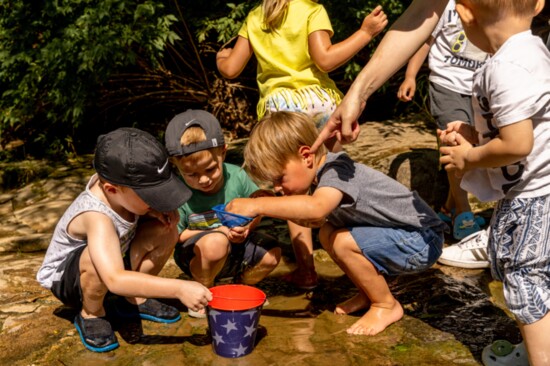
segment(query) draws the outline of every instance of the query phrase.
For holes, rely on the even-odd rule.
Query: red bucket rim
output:
[[[231,284],[232,285],[221,285],[210,288],[213,298],[208,304],[209,307],[213,309],[227,311],[239,311],[248,310],[262,306],[264,304],[266,297],[265,293],[261,290],[252,286]]]

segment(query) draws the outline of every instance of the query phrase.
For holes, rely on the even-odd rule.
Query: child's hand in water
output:
[[[378,5],[370,14],[365,17],[361,26],[361,30],[365,31],[367,33],[373,38],[377,35],[387,26],[388,22],[387,16],[382,9],[382,6]]]

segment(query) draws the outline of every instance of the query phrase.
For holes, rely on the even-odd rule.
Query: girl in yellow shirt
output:
[[[254,53],[258,61],[257,75],[260,97],[257,107],[258,120],[262,118],[266,113],[283,110],[287,111],[304,112],[313,118],[319,129],[323,127],[343,96],[327,73],[343,65],[380,33],[388,23],[387,17],[381,6],[377,6],[363,21],[360,29],[341,42],[332,45],[331,38],[334,34],[328,14],[323,6],[311,0],[263,0],[262,5],[255,8],[249,13],[238,34],[238,38],[233,49],[229,48],[222,49],[216,56],[218,70],[225,78],[232,79],[238,77]],[[311,230],[289,223],[289,227],[298,269],[287,278],[301,288],[310,289],[316,286],[317,278],[313,264]],[[335,138],[324,143],[332,151],[338,151],[342,149]]]

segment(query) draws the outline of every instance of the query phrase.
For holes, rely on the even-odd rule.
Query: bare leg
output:
[[[466,212],[470,212],[471,210],[467,192],[463,190],[460,186],[460,178],[457,178],[453,172],[447,172],[450,187],[449,190],[449,198],[447,204],[452,202],[452,206],[446,206],[449,208],[455,208],[455,216],[461,213]]]
[[[267,276],[271,272],[276,268],[280,260],[281,254],[281,248],[273,248],[266,253],[260,262],[253,267],[249,269],[243,273],[242,282],[248,285],[253,285],[259,282]]]
[[[139,223],[136,235],[131,244],[130,251],[130,262],[133,271],[150,274],[156,276],[163,268],[172,253],[176,243],[178,235],[176,226],[167,227],[156,220],[152,220]],[[127,297],[128,301],[134,304],[140,304],[145,302],[146,298],[134,297]]]
[[[221,232],[218,234],[212,234],[206,235],[199,239],[194,248],[195,257],[190,262],[190,270],[194,280],[195,280],[207,287],[211,287],[213,285],[215,278],[221,271],[230,252],[230,243],[226,236]]]
[[[360,293],[337,305],[334,311],[335,314],[340,315],[345,315],[353,313],[357,311],[365,309],[370,306],[370,300],[365,294],[360,292]]]
[[[321,237],[321,241],[331,256],[358,288],[361,295],[370,300],[370,309],[346,331],[350,334],[357,334],[374,335],[380,333],[388,326],[401,319],[403,315],[403,308],[391,293],[384,277],[378,272],[371,262],[365,258],[351,235],[347,229],[330,230],[330,226],[324,225]],[[354,307],[361,306],[360,301],[353,300]],[[363,300],[363,306],[367,306],[367,302]],[[328,239],[326,243],[322,242]]]
[[[108,290],[96,270],[91,260],[88,248],[85,248],[82,253],[80,259],[80,278],[82,293],[82,309],[81,313],[82,317],[87,318],[101,317],[105,316],[105,310],[103,306],[103,301]]]
[[[297,268],[291,275],[291,279],[295,281],[298,284],[309,285],[313,285],[317,283],[317,276],[314,263],[313,252],[313,245],[312,232],[310,228],[303,227],[292,222],[288,221],[289,232],[296,260]]]
[[[529,362],[531,366],[537,366],[550,365],[550,337],[548,337],[550,330],[550,313],[547,313],[542,319],[534,323],[527,325],[518,322],[525,343],[529,358]]]

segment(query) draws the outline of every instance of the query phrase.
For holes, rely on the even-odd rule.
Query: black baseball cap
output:
[[[185,203],[191,196],[191,190],[173,173],[169,164],[168,155],[164,147],[157,139],[147,132],[134,128],[120,128],[109,133],[98,137],[93,165],[99,176],[111,183],[128,187],[134,190],[139,197],[152,208],[161,212],[167,212],[176,209]]]
[[[225,144],[223,132],[219,121],[210,113],[203,110],[192,110],[190,109],[175,116],[168,124],[165,134],[165,143],[169,156],[179,156],[188,155],[198,151],[205,150],[224,145]],[[199,126],[205,131],[206,139],[207,140],[182,146],[180,140],[185,130],[192,126]]]

